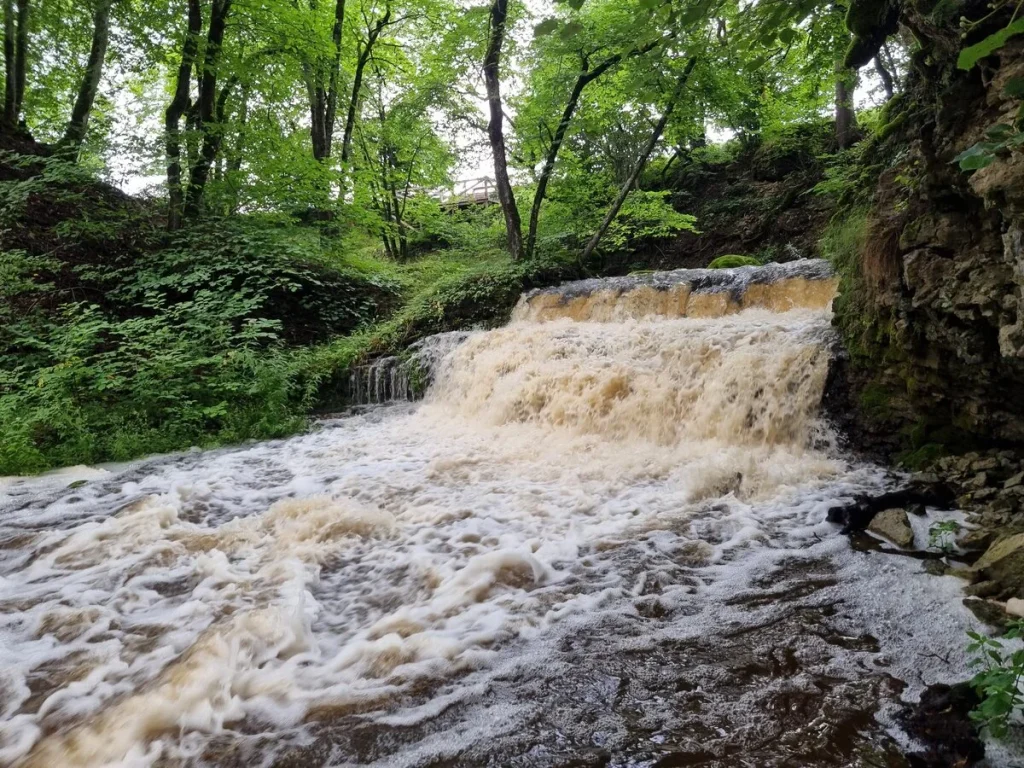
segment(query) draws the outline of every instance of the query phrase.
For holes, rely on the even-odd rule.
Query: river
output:
[[[962,581],[925,574],[919,561],[878,551],[856,552],[824,515],[836,501],[886,486],[886,472],[848,457],[819,411],[833,343],[829,307],[836,283],[820,263],[789,267],[585,283],[525,297],[508,327],[461,336],[436,357],[426,401],[358,409],[293,439],[5,482],[0,489],[0,763],[20,768],[118,766],[636,766],[904,766],[909,743],[896,714],[929,684],[965,677],[965,632],[977,623],[961,604]]]

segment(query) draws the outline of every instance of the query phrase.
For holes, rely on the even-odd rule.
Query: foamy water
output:
[[[773,721],[760,694],[727,693],[728,666],[745,654],[771,653],[772,626],[800,637],[799,664],[766,686],[812,687],[814,677],[851,681],[834,696],[863,700],[869,722],[898,739],[883,703],[963,672],[962,631],[972,623],[957,601],[957,581],[923,576],[916,562],[854,554],[823,517],[834,500],[884,483],[882,471],[846,462],[818,413],[829,357],[828,294],[819,307],[780,312],[757,309],[715,318],[659,316],[602,324],[547,317],[472,336],[440,360],[426,403],[387,407],[332,421],[296,439],[169,458],[87,478],[85,486],[67,489],[67,477],[8,482],[0,492],[0,763],[21,766],[267,765],[300,753],[302,765],[465,765],[526,763],[555,766],[581,738],[601,749],[676,749],[699,734],[672,697],[705,691],[703,750],[729,722],[770,730]],[[698,682],[629,693],[658,725],[622,724],[582,693],[554,706],[569,680],[600,687],[625,658],[657,659]],[[575,713],[561,726],[539,726],[558,711]],[[578,738],[570,734],[591,715],[600,724]],[[819,617],[804,627],[794,605]]]

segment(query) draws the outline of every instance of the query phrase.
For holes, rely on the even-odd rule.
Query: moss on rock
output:
[[[733,254],[719,256],[707,266],[711,269],[721,269],[734,268],[748,266],[761,266],[762,262],[758,258],[750,256]]]

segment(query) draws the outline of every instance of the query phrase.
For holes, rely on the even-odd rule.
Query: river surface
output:
[[[440,357],[426,402],[365,408],[290,440],[161,458],[124,467],[4,481],[0,489],[0,764],[27,767],[326,766],[904,766],[909,743],[894,715],[927,685],[965,677],[964,632],[976,623],[960,602],[962,581],[925,575],[918,560],[877,552],[855,552],[824,515],[836,501],[885,486],[883,470],[848,460],[818,413],[831,347],[827,290],[803,285],[795,302],[776,295],[747,307],[738,288],[712,309],[685,312],[678,297],[649,311],[589,312],[574,293],[560,316],[549,293],[524,303],[508,327],[470,336]]]

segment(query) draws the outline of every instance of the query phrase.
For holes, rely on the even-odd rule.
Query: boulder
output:
[[[990,547],[994,539],[995,534],[990,530],[983,528],[979,528],[968,531],[958,541],[959,546],[966,551],[982,551]]]
[[[974,565],[973,570],[985,579],[998,582],[1002,587],[1001,594],[1011,596],[1024,597],[1024,534],[1018,534],[998,541],[988,548]]]
[[[910,547],[914,541],[914,533],[908,521],[906,510],[900,508],[891,508],[883,511],[876,515],[868,527],[869,531],[886,539],[903,548]]]

